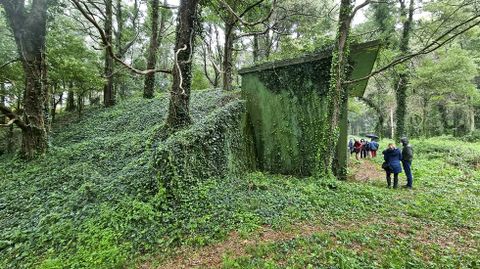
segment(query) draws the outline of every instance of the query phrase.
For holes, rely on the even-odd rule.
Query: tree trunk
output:
[[[67,95],[67,101],[65,110],[69,112],[75,111],[76,109],[75,99],[74,97],[75,95],[73,89],[73,84],[71,81],[69,84],[69,89]]]
[[[409,74],[405,67],[405,70],[401,71],[397,80],[396,87],[395,86],[396,92],[396,140],[399,141],[401,137],[406,135],[405,128],[406,106],[407,92],[409,80]],[[414,4],[414,0],[410,0],[410,2],[407,15],[407,10],[405,4],[405,0],[400,0],[401,8],[401,17],[405,19],[403,25],[402,36],[400,42],[400,50],[402,55],[408,54],[409,50],[409,46],[410,36],[412,25],[413,20]]]
[[[39,154],[45,153],[48,147],[47,138],[47,132],[45,118],[45,101],[48,100],[47,96],[46,76],[47,72],[45,59],[46,55],[45,41],[47,25],[47,0],[32,0],[29,10],[26,9],[24,1],[2,1],[9,25],[11,26],[17,46],[25,76],[24,107],[24,116],[22,121],[19,120],[15,122],[22,130],[22,140],[21,155],[26,158],[32,158]]]
[[[383,137],[384,131],[384,124],[385,120],[384,118],[384,114],[381,108],[372,101],[373,100],[367,97],[360,97],[359,99],[364,102],[364,103],[375,111],[377,115],[378,119],[377,125],[375,127],[375,132],[381,137]]]
[[[159,28],[159,0],[152,0],[152,4],[151,25],[151,32],[152,30],[148,52],[147,63],[147,69],[154,69],[156,68],[158,49],[160,45],[162,39],[165,23],[166,16],[162,15],[161,17],[160,26]],[[155,73],[150,73],[145,76],[144,88],[144,92],[143,94],[144,98],[153,98],[154,96],[155,77]],[[166,4],[166,1],[163,3]]]
[[[427,119],[428,115],[428,104],[429,102],[428,97],[427,99],[425,95],[423,99],[422,118],[423,116],[422,123],[423,135],[424,137],[428,137]]]
[[[105,51],[105,58],[104,75],[106,80],[104,87],[104,106],[109,107],[115,105],[116,100],[115,99],[115,95],[113,81],[113,59],[108,53],[106,48]],[[113,30],[112,22],[113,15],[112,0],[105,0],[105,31],[106,37],[108,44],[103,44],[106,46],[112,46],[112,42],[113,38],[112,36]]]
[[[233,74],[233,51],[234,39],[235,39],[233,31],[234,29],[234,23],[226,22],[225,25],[225,37],[224,35],[225,41],[224,46],[223,69],[223,90],[228,91],[232,90]]]
[[[6,92],[5,85],[4,83],[0,83],[0,105],[6,106],[6,101],[5,94]],[[6,121],[6,116],[4,114],[0,114],[0,124],[4,124]]]
[[[178,21],[176,30],[175,53],[175,64],[173,72],[173,83],[170,97],[169,110],[166,122],[167,126],[174,129],[178,129],[186,126],[191,123],[191,118],[189,112],[189,106],[191,86],[192,76],[192,62],[193,58],[195,34],[197,26],[197,8],[200,0],[181,0],[178,12]]]
[[[348,49],[349,45],[348,40],[351,24],[351,14],[353,6],[351,0],[342,0],[340,8],[339,23],[335,47],[332,54],[330,89],[327,94],[328,106],[328,112],[324,121],[326,125],[323,130],[322,138],[319,142],[318,162],[319,166],[318,171],[321,176],[332,176],[332,167],[339,135],[339,124],[341,112],[343,107],[346,103],[347,94],[346,89],[343,84],[346,78],[346,68],[348,61]],[[340,175],[346,174],[346,170],[341,172],[344,168],[336,167],[336,173]]]
[[[257,63],[259,59],[259,37],[258,35],[254,35],[253,38],[253,59],[254,63]]]

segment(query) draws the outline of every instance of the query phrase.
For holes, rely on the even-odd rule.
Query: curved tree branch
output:
[[[109,56],[126,68],[132,72],[136,74],[145,75],[151,73],[162,73],[171,74],[173,70],[157,69],[151,69],[143,70],[137,69],[125,62],[121,59],[114,53],[112,44],[109,43],[105,32],[95,19],[92,14],[92,13],[88,11],[88,8],[85,3],[81,3],[80,1],[76,0],[70,0],[75,6],[90,23],[96,28],[100,35],[103,43]]]
[[[427,54],[432,52],[440,48],[462,34],[479,25],[480,25],[480,20],[476,20],[480,17],[480,15],[477,15],[453,27],[437,38],[429,44],[417,52],[402,56],[394,60],[385,66],[377,70],[372,72],[368,75],[361,78],[356,79],[343,82],[346,85],[356,83],[361,81],[366,80],[373,76],[383,72],[395,66],[403,63],[409,60],[418,56]],[[471,25],[460,31],[445,39],[443,39],[459,28],[470,23],[472,23]]]

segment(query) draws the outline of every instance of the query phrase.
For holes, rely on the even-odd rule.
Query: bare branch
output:
[[[372,72],[368,75],[364,77],[344,82],[344,84],[349,84],[356,83],[361,81],[366,80],[375,75],[384,72],[390,68],[403,63],[409,60],[418,56],[427,54],[432,52],[440,48],[454,39],[458,36],[479,25],[480,25],[480,20],[475,22],[476,19],[480,18],[480,15],[476,15],[468,20],[461,23],[455,26],[447,31],[439,37],[423,48],[417,52],[402,56],[394,60],[385,66],[377,70]],[[472,22],[474,22],[473,24],[466,28],[456,33],[442,41],[441,40],[459,28]]]
[[[1,125],[0,126],[3,127],[10,126],[11,124],[15,123],[20,129],[25,130],[30,130],[30,126],[25,123],[25,122],[21,120],[19,116],[7,107],[1,104],[0,105],[0,112],[6,116],[7,117],[11,119],[7,125],[5,126],[5,124]]]
[[[20,59],[16,58],[18,59],[13,59],[1,65],[0,66],[0,70],[4,68],[9,65],[18,61],[20,61]]]
[[[171,70],[159,69],[154,69],[140,70],[133,67],[125,62],[121,59],[114,53],[112,44],[109,43],[105,32],[102,28],[97,22],[93,16],[86,7],[82,6],[79,0],[70,0],[75,6],[90,23],[96,28],[100,35],[103,43],[107,52],[109,56],[126,68],[132,72],[137,74],[144,75],[151,73],[155,73],[159,72],[162,73],[171,74],[172,72]]]
[[[246,8],[243,13],[239,15],[223,0],[218,0],[227,10],[229,13],[235,17],[235,21],[232,23],[235,24],[238,22],[245,26],[249,26],[252,27],[261,24],[270,19],[275,9],[277,0],[273,0],[272,5],[272,7],[269,12],[267,16],[255,22],[250,22],[243,20],[243,16],[249,11],[260,4],[266,0],[260,0],[252,5]]]

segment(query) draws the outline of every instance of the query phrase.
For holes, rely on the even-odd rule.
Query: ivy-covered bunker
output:
[[[256,165],[258,169],[269,172],[302,176],[308,176],[312,174],[316,166],[315,162],[321,133],[324,126],[321,115],[326,112],[326,94],[330,80],[331,50],[293,59],[263,64],[243,69],[238,72],[242,75],[242,94],[247,103],[247,128],[253,138],[256,157]],[[349,78],[354,79],[364,77],[370,73],[376,60],[379,49],[379,42],[374,41],[352,46],[350,56],[351,69]],[[343,101],[340,127],[340,134],[335,161],[336,175],[344,178],[347,164],[348,110],[348,100]],[[349,97],[358,97],[363,95],[368,81],[365,80],[349,86]]]

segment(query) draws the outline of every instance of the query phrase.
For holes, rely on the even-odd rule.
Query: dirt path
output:
[[[358,223],[349,222],[351,223],[340,223],[333,225],[323,225],[303,223],[292,227],[288,231],[274,230],[269,227],[265,226],[253,234],[247,239],[242,239],[240,235],[235,231],[230,234],[227,240],[217,244],[200,248],[185,248],[180,250],[175,257],[157,267],[148,264],[144,264],[138,268],[145,269],[150,269],[154,268],[161,269],[174,269],[197,268],[221,268],[224,254],[227,254],[234,257],[238,257],[247,255],[247,249],[261,244],[286,241],[299,237],[306,237],[311,236],[316,233],[327,233],[342,230],[348,230],[358,228]],[[364,226],[369,223],[363,223]]]
[[[371,227],[381,227],[379,231],[376,235],[385,242],[392,241],[391,244],[395,244],[395,240],[411,237],[415,237],[419,247],[430,245],[435,245],[443,248],[448,247],[462,251],[466,253],[474,250],[478,247],[478,243],[472,239],[472,231],[465,228],[455,228],[443,226],[438,226],[428,225],[418,228],[420,223],[412,222],[411,219],[407,221],[396,218],[378,219],[373,219],[358,221],[352,221],[331,225],[302,223],[295,226],[290,230],[286,231],[273,230],[268,227],[263,227],[253,234],[247,239],[242,239],[240,235],[236,232],[232,232],[226,240],[220,243],[200,248],[184,248],[178,251],[177,255],[158,266],[154,266],[150,264],[146,263],[140,266],[141,269],[175,269],[198,268],[222,268],[224,254],[230,257],[235,257],[248,256],[248,250],[260,244],[271,243],[278,243],[294,239],[300,237],[309,237],[317,233],[328,234],[335,240],[336,233],[348,231],[357,231]],[[349,242],[348,247],[359,252],[372,251],[367,249],[359,242]],[[429,257],[424,257],[427,261]],[[383,250],[375,250],[381,252]]]
[[[384,181],[385,177],[385,173],[378,164],[377,164],[370,159],[362,159],[358,161],[352,158],[349,164],[350,171],[349,180],[352,180],[360,182],[373,182]],[[377,158],[381,158],[378,155]]]

